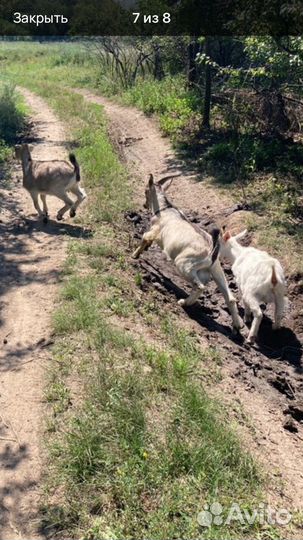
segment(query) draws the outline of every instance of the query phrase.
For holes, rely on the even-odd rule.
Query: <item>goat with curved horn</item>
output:
[[[219,229],[214,230],[211,235],[202,229],[197,230],[187,219],[182,212],[171,203],[167,197],[165,192],[174,177],[170,176],[162,178],[160,182],[154,182],[151,174],[145,191],[146,199],[145,205],[152,212],[151,228],[143,236],[141,243],[132,256],[137,259],[142,252],[150,247],[155,241],[166,255],[176,266],[181,276],[187,280],[194,287],[188,298],[179,300],[179,305],[188,306],[194,304],[202,293],[212,276],[224,297],[230,311],[232,318],[234,331],[239,329],[243,325],[238,313],[236,301],[229,288],[218,257],[219,253]]]

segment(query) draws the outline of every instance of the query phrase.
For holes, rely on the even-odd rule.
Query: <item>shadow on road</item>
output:
[[[20,528],[24,529],[24,519],[29,524],[29,518],[32,523],[38,520],[38,515],[31,515],[31,508],[24,508],[23,504],[24,494],[29,490],[35,490],[36,482],[24,479],[24,481],[13,480],[9,481],[6,485],[0,488],[0,540],[7,540],[7,533],[3,536],[3,531],[11,530],[10,538],[17,538],[21,537],[20,532]],[[30,453],[26,445],[19,445],[17,442],[13,443],[8,442],[0,452],[0,458],[1,468],[4,472],[8,470],[12,471],[11,478],[14,478],[13,470],[15,472],[23,462],[30,459]],[[11,523],[11,515],[14,515],[14,523]],[[41,535],[44,531],[40,531]]]

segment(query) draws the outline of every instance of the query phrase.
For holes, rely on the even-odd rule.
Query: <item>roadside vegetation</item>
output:
[[[250,527],[241,525],[201,528],[196,517],[205,504],[219,500],[227,509],[235,499],[250,510],[263,500],[262,475],[257,465],[239,440],[236,428],[229,420],[230,412],[208,394],[208,384],[220,377],[220,356],[215,349],[204,349],[193,335],[179,327],[175,316],[167,314],[153,293],[142,292],[140,275],[129,264],[129,234],[122,214],[132,206],[132,195],[125,172],[108,139],[107,128],[101,107],[85,103],[80,96],[58,88],[56,83],[32,81],[30,87],[45,98],[70,128],[70,147],[75,146],[90,195],[83,221],[83,238],[71,241],[62,277],[61,300],[54,316],[55,342],[52,366],[48,370],[45,398],[49,405],[45,428],[49,460],[45,482],[44,513],[44,527],[48,534],[95,540],[102,538],[191,538],[248,537],[254,532],[265,538],[275,531],[257,523]]]
[[[4,177],[4,170],[6,167],[8,160],[11,155],[11,146],[16,143],[22,132],[25,126],[25,109],[20,99],[15,92],[14,87],[10,84],[0,85],[0,169],[2,169],[1,177]]]

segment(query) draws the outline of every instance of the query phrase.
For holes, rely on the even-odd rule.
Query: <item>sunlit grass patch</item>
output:
[[[105,530],[111,529],[117,537],[129,538],[140,537],[146,530],[151,538],[173,537],[181,532],[184,537],[193,538],[200,534],[197,515],[204,502],[215,496],[223,500],[230,500],[231,495],[237,499],[250,500],[259,483],[259,476],[252,458],[243,451],[237,438],[226,424],[226,412],[215,401],[211,400],[203,388],[192,380],[191,371],[185,368],[187,361],[191,367],[196,360],[194,351],[183,358],[183,348],[162,351],[145,346],[142,342],[130,339],[120,331],[113,333],[101,317],[97,327],[90,330],[98,360],[91,360],[85,400],[82,407],[72,415],[62,432],[59,425],[54,451],[57,462],[58,481],[65,480],[74,511],[80,515],[89,529],[91,508],[98,509]]]
[[[102,537],[107,530],[116,538],[139,538],[146,532],[152,538],[176,537],[197,538],[202,533],[196,517],[206,502],[215,499],[229,503],[236,498],[250,507],[259,497],[260,475],[252,458],[242,447],[236,435],[227,423],[228,413],[219,403],[208,396],[200,377],[196,378],[198,364],[213,358],[214,351],[202,353],[195,336],[176,326],[168,319],[163,320],[163,349],[146,344],[143,337],[136,336],[112,325],[107,316],[107,305],[98,300],[98,280],[95,274],[82,276],[74,274],[67,279],[62,291],[62,306],[59,310],[59,331],[77,342],[79,331],[83,333],[82,345],[87,351],[81,365],[81,357],[77,361],[77,369],[82,375],[82,403],[72,410],[61,370],[50,381],[47,398],[52,404],[57,419],[55,425],[49,425],[49,432],[54,434],[49,447],[53,462],[52,484],[64,485],[69,495],[62,505],[61,523],[68,531],[84,530],[87,538],[93,538],[96,530]],[[95,257],[95,249],[85,248],[88,257]],[[53,523],[51,503],[48,509],[48,519]],[[235,527],[228,537],[235,538],[239,529]],[[207,531],[207,538],[215,538],[212,531]],[[128,313],[118,313],[124,318]]]

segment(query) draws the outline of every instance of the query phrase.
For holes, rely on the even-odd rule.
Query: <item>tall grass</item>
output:
[[[17,103],[17,99],[13,85],[5,84],[0,90],[0,139],[7,144],[11,144],[16,141],[17,136],[20,134],[24,126],[24,116]]]
[[[16,93],[13,85],[8,83],[0,86],[0,187],[9,186],[10,184],[9,159],[11,156],[11,146],[16,143],[21,133],[25,126],[25,110],[22,102]]]
[[[136,85],[124,92],[122,98],[123,102],[134,105],[144,111],[146,115],[155,114],[159,117],[161,127],[164,133],[170,136],[175,140],[180,139],[182,133],[185,128],[194,124],[198,125],[201,120],[201,110],[202,104],[201,100],[195,92],[191,92],[186,89],[186,82],[184,76],[167,76],[162,81],[158,81],[151,79],[139,79]]]
[[[34,84],[42,81],[56,83],[60,86],[95,86],[98,75],[98,67],[94,56],[89,55],[83,43],[34,43],[33,42],[0,42],[0,57],[1,67],[0,80],[9,80],[19,84],[25,84],[29,81]]]

